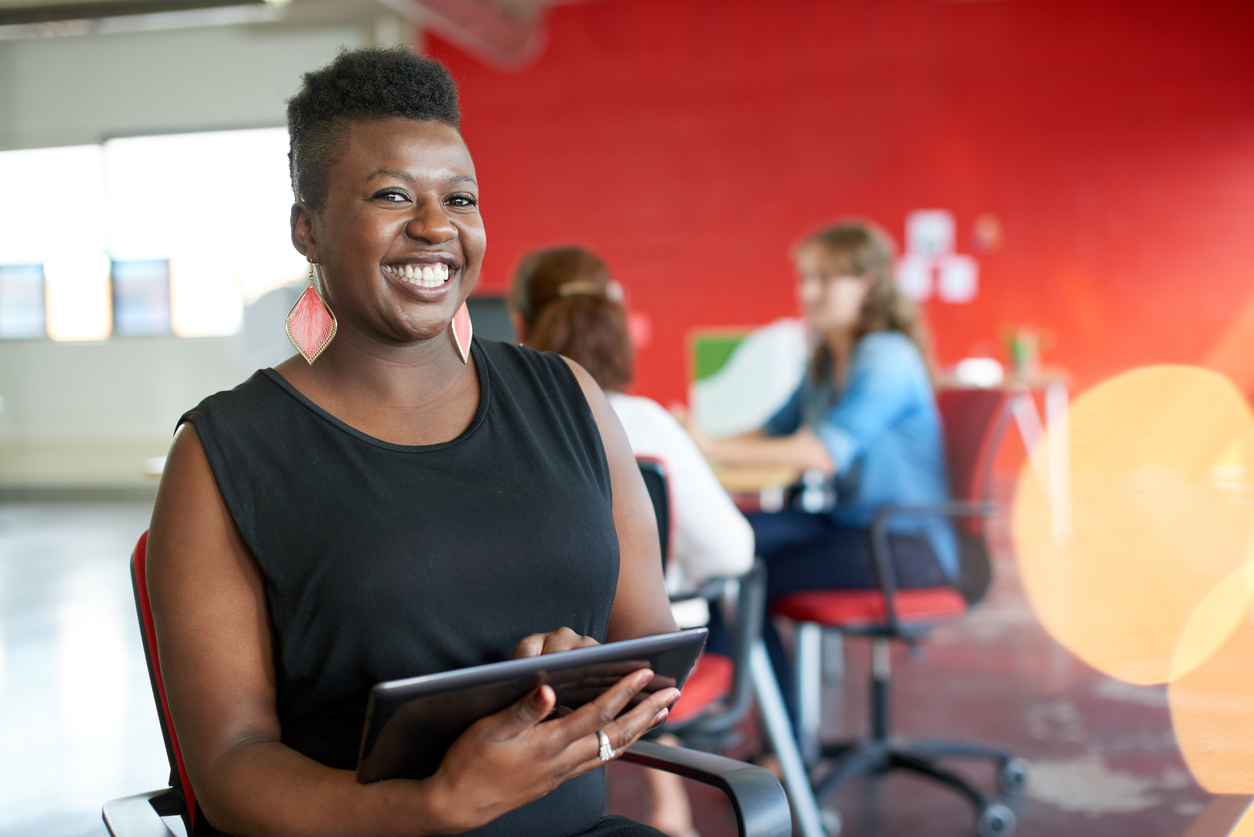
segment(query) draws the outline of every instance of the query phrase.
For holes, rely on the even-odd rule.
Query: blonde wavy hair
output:
[[[893,267],[896,248],[890,235],[878,225],[865,219],[849,218],[820,229],[799,241],[793,248],[793,259],[801,249],[814,246],[822,250],[834,274],[863,278],[870,283],[855,330],[855,342],[870,333],[888,331],[901,332],[915,344],[932,375],[934,368],[929,335],[917,305],[900,291],[893,278]],[[817,382],[830,371],[835,360],[826,344],[821,341],[816,348],[811,365],[811,373]]]

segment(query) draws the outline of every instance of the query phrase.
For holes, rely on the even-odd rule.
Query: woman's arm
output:
[[[922,399],[931,397],[926,367],[918,351],[906,336],[896,332],[882,332],[866,336],[856,345],[847,374],[847,382],[838,401],[814,427],[802,427],[786,435],[765,435],[712,439],[690,424],[688,428],[707,458],[730,464],[761,465],[782,465],[821,471],[828,475],[845,471],[868,445]],[[796,417],[800,417],[798,392],[768,426],[796,406]]]
[[[173,721],[192,783],[205,816],[220,830],[237,835],[418,835],[456,832],[475,827],[539,797],[566,780],[600,765],[595,730],[604,728],[616,749],[627,745],[653,724],[676,691],[663,689],[617,720],[618,712],[652,675],[645,670],[628,676],[600,698],[560,720],[540,724],[556,702],[551,687],[540,687],[510,708],[477,722],[455,743],[436,774],[424,780],[394,780],[359,786],[352,772],[325,767],[282,744],[276,706],[276,684],[271,633],[262,578],[223,501],[194,428],[185,425],[175,439],[159,491],[150,534],[148,580],[162,668]]]
[[[742,575],[751,568],[754,554],[754,534],[749,524],[720,484],[700,451],[675,417],[654,402],[646,399],[633,399],[628,406],[632,410],[623,421],[630,440],[644,445],[637,452],[655,453],[664,461],[671,507],[672,543],[671,561],[678,564],[686,582],[697,583],[714,576],[730,577]]]
[[[678,630],[671,611],[663,579],[659,536],[651,502],[629,443],[620,423],[600,388],[588,373],[576,363],[566,359],[584,392],[598,426],[609,467],[613,499],[613,515],[620,545],[620,570],[615,599],[611,613],[607,641],[614,641]]]
[[[712,461],[735,465],[774,465],[791,467],[801,470],[818,470],[829,476],[837,472],[837,467],[828,449],[809,428],[803,428],[790,435],[777,437],[768,437],[764,435],[747,435],[721,439],[706,437],[702,439],[693,437],[706,457]]]
[[[818,470],[830,475],[835,473],[836,468],[826,448],[812,432],[803,427],[785,435],[768,436],[764,429],[724,438],[712,437],[699,427],[686,411],[673,409],[673,413],[680,422],[704,457],[709,461],[732,465],[753,465],[782,466],[805,470]]]

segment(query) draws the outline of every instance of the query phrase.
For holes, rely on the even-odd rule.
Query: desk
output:
[[[1063,546],[1070,542],[1072,527],[1070,500],[1069,399],[1069,380],[1065,373],[1047,373],[1024,378],[1011,378],[1001,386],[1017,395],[1012,402],[1012,415],[1015,426],[1028,454],[1029,466],[1049,500],[1052,534],[1056,545]],[[801,480],[801,470],[786,466],[712,464],[711,468],[742,513],[779,511],[783,507],[786,489]],[[1042,393],[1043,416],[1037,405],[1035,393]],[[941,378],[941,387],[961,385]]]
[[[710,463],[716,477],[741,511],[747,513],[759,511],[779,511],[783,506],[786,489],[801,479],[801,470],[790,466],[766,465],[733,465]]]

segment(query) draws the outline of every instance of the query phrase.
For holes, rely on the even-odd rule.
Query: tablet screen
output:
[[[683,631],[377,684],[370,693],[357,771],[357,780],[364,783],[389,778],[423,778],[435,772],[449,746],[476,720],[506,708],[533,689],[545,684],[552,686],[558,699],[554,714],[563,715],[596,698],[626,674],[647,667],[655,672],[654,678],[627,706],[634,706],[650,693],[673,686],[681,687],[703,647],[708,633],[703,627]]]

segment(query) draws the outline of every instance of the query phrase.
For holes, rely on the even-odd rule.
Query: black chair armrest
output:
[[[740,577],[732,576],[714,576],[705,579],[693,589],[682,593],[670,596],[669,600],[673,603],[691,600],[699,598],[708,600],[717,599],[722,595],[725,584],[729,581],[738,581]]]
[[[907,506],[887,506],[880,508],[872,519],[870,533],[875,572],[884,596],[889,628],[894,635],[906,636],[898,619],[894,598],[897,588],[888,545],[888,524],[894,517],[905,516],[980,517],[992,516],[998,508],[993,502],[951,501],[943,503]]]
[[[716,787],[728,797],[734,809],[740,837],[791,837],[793,825],[790,807],[782,786],[768,770],[751,764],[708,753],[646,741],[639,741],[622,754],[622,760],[661,770]]]
[[[113,800],[105,803],[102,810],[102,818],[111,837],[174,837],[173,833],[161,817],[178,815],[182,809],[182,798],[172,787],[161,790],[143,793]]]
[[[669,772],[716,787],[724,793],[732,803],[741,837],[790,837],[792,830],[791,812],[782,787],[769,771],[747,763],[712,754],[645,741],[639,741],[621,755],[623,760]],[[173,789],[167,788],[108,801],[103,807],[102,816],[105,826],[112,837],[173,837],[173,833],[161,817],[177,815],[181,811],[182,799]]]

